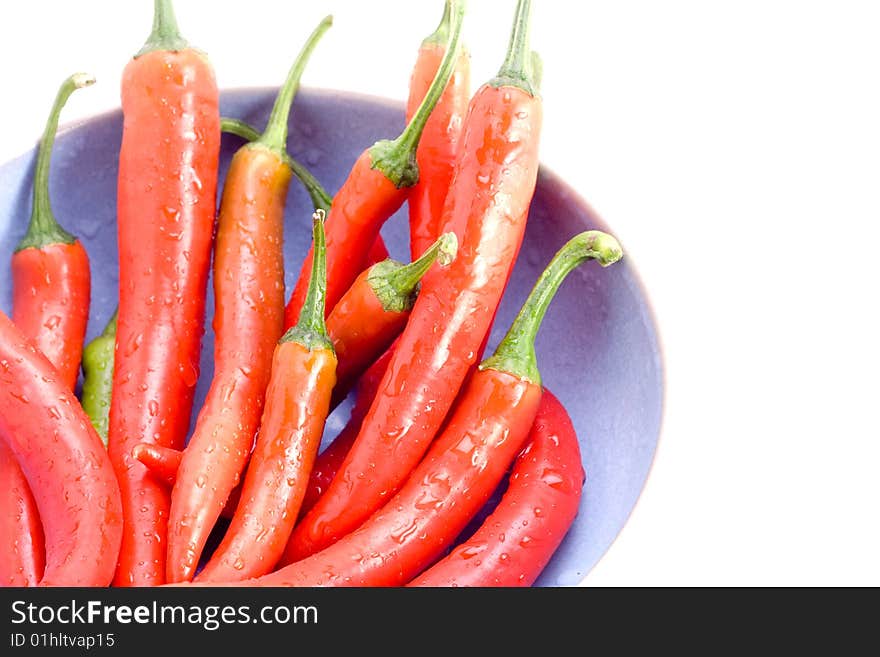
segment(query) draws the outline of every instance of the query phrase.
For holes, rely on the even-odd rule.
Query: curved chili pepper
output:
[[[90,297],[90,274],[88,257],[80,241],[61,227],[52,212],[48,186],[50,162],[61,111],[74,91],[93,84],[95,78],[79,72],[67,78],[60,87],[42,137],[36,167],[33,190],[33,206],[27,233],[18,246],[12,260],[13,300],[13,321],[54,366],[60,378],[70,390],[74,389],[78,376],[88,317]]]
[[[436,587],[470,587],[529,586],[536,580],[555,552],[576,517],[584,482],[584,475],[578,441],[571,421],[564,407],[552,393],[544,389],[537,415],[524,449],[518,457],[510,475],[508,487],[498,505],[472,537],[460,544],[447,556],[410,582],[409,586]]]
[[[528,73],[532,59],[528,46],[529,0],[519,0],[516,20],[507,57],[498,76],[479,90],[472,102],[465,127],[463,143],[443,217],[443,231],[454,231],[459,238],[458,258],[441,273],[432,270],[426,277],[399,344],[356,441],[341,469],[323,496],[295,528],[284,558],[295,561],[324,548],[359,526],[367,517],[386,502],[420,460],[437,433],[484,343],[521,243],[538,172],[538,144],[543,110]]]
[[[538,411],[542,390],[534,344],[537,332],[553,297],[568,274],[585,261],[595,259],[605,268],[622,258],[621,248],[613,237],[595,230],[576,235],[558,252],[539,279],[494,355],[483,362],[461,395],[449,423],[397,494],[357,529],[325,549],[265,576],[250,580],[245,584],[267,586],[396,586],[408,582],[447,548],[488,500],[526,440]]]
[[[46,564],[39,584],[47,586],[107,586],[112,579],[122,536],[122,513],[119,488],[107,453],[76,398],[51,364],[33,346],[6,315],[0,312],[0,416],[0,432],[19,463],[35,499],[45,534]]]
[[[95,338],[84,348],[82,361],[83,381],[81,400],[83,408],[99,436],[106,446],[109,423],[109,414],[112,395],[112,384],[117,324],[117,310],[100,335]]]
[[[122,490],[125,530],[115,583],[122,586],[144,586],[164,583],[167,524],[171,492],[130,455],[133,445],[142,442],[181,449],[186,438],[197,379],[213,236],[220,143],[219,95],[212,67],[203,54],[187,45],[178,32],[170,0],[156,0],[153,31],[144,48],[125,68],[122,85],[124,124],[119,162],[118,219],[120,297],[109,433],[109,452]]]
[[[470,98],[470,56],[463,45],[449,82],[426,125],[417,153],[417,159],[420,175],[408,198],[411,255],[414,260],[425,252],[440,234],[440,223],[447,194],[450,187]],[[440,25],[435,32],[423,41],[411,75],[406,113],[407,121],[414,116],[440,66],[446,51],[451,18],[450,6],[447,2]]]
[[[269,572],[280,558],[297,517],[311,469],[320,444],[335,379],[336,359],[324,320],[324,294],[326,267],[323,227],[324,212],[317,210],[314,221],[314,267],[310,278],[309,291],[299,322],[282,337],[275,350],[260,431],[245,477],[240,502],[223,540],[196,579],[201,582],[240,580]]]
[[[318,454],[312,468],[300,512],[304,514],[313,506],[333,479],[357,436],[364,418],[377,392],[379,385],[395,348],[393,344],[384,354],[371,365],[358,381],[356,389],[356,400],[347,423],[328,446]]]
[[[0,435],[0,525],[0,587],[7,586],[19,587],[36,585],[42,576],[45,563],[45,541],[37,507],[27,481],[14,454],[2,435]]]
[[[264,135],[238,150],[230,166],[220,206],[214,260],[215,336],[214,377],[181,462],[171,496],[166,567],[167,580],[171,583],[192,580],[206,541],[232,490],[239,482],[257,432],[273,360],[273,351],[283,332],[284,300],[283,228],[285,204],[292,173],[285,156],[290,108],[307,63],[322,36],[332,26],[332,16],[322,20],[300,51],[278,95]]]
[[[361,273],[350,288],[337,303],[327,319],[327,328],[339,362],[337,369],[337,390],[347,392],[356,379],[388,348],[404,328],[415,301],[421,279],[436,261],[445,268],[456,258],[457,239],[454,233],[445,233],[418,260],[406,265],[392,259],[383,260]]]
[[[459,48],[461,26],[464,10],[464,0],[446,0],[451,4],[450,37],[446,56],[418,111],[399,137],[394,140],[378,142],[361,154],[342,187],[335,196],[326,223],[328,268],[326,305],[329,312],[364,269],[368,252],[363,246],[373,244],[386,220],[403,205],[419,176],[415,156],[423,130],[453,71]],[[311,250],[303,263],[298,281],[285,310],[285,327],[294,324],[305,299],[312,256]]]

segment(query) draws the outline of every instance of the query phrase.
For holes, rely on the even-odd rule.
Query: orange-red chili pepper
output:
[[[379,385],[395,348],[393,344],[382,356],[371,365],[358,381],[355,392],[356,399],[347,423],[328,446],[317,456],[310,475],[300,513],[305,514],[317,501],[334,477],[357,436],[364,418],[377,392]]]
[[[130,454],[135,443],[144,442],[181,449],[187,434],[199,364],[213,236],[220,143],[219,95],[213,70],[204,54],[188,46],[179,34],[170,0],[155,0],[154,29],[145,47],[125,68],[122,84],[123,129],[117,198],[120,289],[118,324],[108,441],[110,454],[122,492],[125,528],[115,583],[121,586],[145,586],[164,583],[170,491]]]
[[[407,265],[389,258],[372,266],[359,275],[351,287],[338,302],[327,319],[327,328],[339,362],[337,369],[337,390],[348,391],[355,381],[391,344],[404,328],[415,301],[422,278],[436,261],[442,266],[448,266],[455,258],[458,240],[453,232],[442,235],[419,259]]]
[[[538,147],[543,107],[530,77],[532,54],[528,47],[529,0],[520,0],[508,55],[498,76],[479,90],[471,104],[464,130],[463,144],[444,211],[442,231],[454,231],[459,238],[458,257],[444,272],[432,271],[426,277],[399,344],[355,444],[327,491],[295,528],[284,558],[293,562],[326,547],[360,525],[396,491],[422,457],[438,431],[478,354],[502,295],[520,245],[538,173]]]
[[[360,273],[366,268],[367,254],[385,221],[402,206],[419,177],[416,153],[423,130],[452,73],[459,50],[460,32],[464,9],[464,0],[446,0],[451,5],[450,33],[446,56],[418,111],[398,138],[391,141],[380,141],[362,153],[355,163],[345,182],[334,198],[326,223],[328,272],[327,279],[327,313],[331,310]],[[305,299],[312,256],[311,250],[302,265],[299,279],[287,305],[285,313],[285,324],[288,328],[295,322]]]
[[[417,152],[417,161],[420,173],[418,182],[411,191],[408,200],[411,255],[414,260],[425,252],[441,233],[440,224],[446,197],[451,184],[465,119],[470,101],[470,56],[463,45],[449,82],[426,125]],[[447,3],[439,28],[422,42],[411,76],[406,111],[407,120],[411,120],[425,96],[446,52],[451,16],[450,7]]]
[[[615,238],[595,230],[576,235],[560,250],[542,274],[494,355],[484,361],[467,385],[446,428],[397,493],[357,529],[322,551],[245,584],[267,586],[396,586],[408,582],[446,549],[488,500],[526,440],[537,413],[542,394],[541,379],[535,353],[535,338],[549,305],[566,276],[581,263],[593,259],[608,267],[623,256]]]
[[[509,477],[509,485],[498,505],[469,539],[459,545],[448,555],[410,582],[410,586],[435,587],[498,587],[529,586],[536,580],[559,546],[577,514],[584,482],[584,474],[577,437],[570,418],[564,407],[550,391],[544,389],[537,415],[524,449],[518,457]]]
[[[299,512],[309,475],[320,444],[335,381],[336,357],[326,329],[324,314],[324,289],[326,278],[326,266],[323,227],[324,212],[318,210],[314,220],[314,266],[310,279],[309,292],[298,323],[283,336],[275,349],[260,431],[245,477],[239,504],[223,540],[196,579],[201,582],[240,580],[269,572],[281,556]]]
[[[20,465],[37,505],[45,536],[46,562],[38,584],[48,586],[107,586],[112,580],[122,535],[122,512],[119,488],[105,448],[75,396],[50,363],[21,332],[6,315],[0,312],[0,406],[0,433]]]
[[[290,107],[311,53],[332,23],[332,17],[325,18],[313,32],[294,63],[278,95],[264,135],[239,149],[233,158],[222,194],[214,254],[215,332],[214,377],[189,442],[184,451],[171,496],[166,573],[169,583],[192,580],[205,544],[233,488],[239,483],[258,428],[276,344],[283,333],[284,297],[283,229],[285,203],[293,173],[285,158]]]

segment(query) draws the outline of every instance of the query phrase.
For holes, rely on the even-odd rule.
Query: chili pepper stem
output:
[[[326,248],[324,228],[325,212],[319,209],[313,215],[313,258],[312,269],[306,298],[301,310],[298,323],[284,334],[279,343],[296,341],[310,350],[323,349],[333,351],[333,345],[328,335],[325,320],[326,278]]]
[[[447,0],[447,10],[450,15],[449,19],[447,48],[436,75],[416,113],[399,137],[393,140],[381,140],[369,149],[373,168],[381,171],[397,188],[412,187],[418,182],[419,172],[416,160],[417,149],[426,124],[434,108],[441,97],[455,68],[461,46],[461,30],[465,9],[465,0]]]
[[[142,49],[136,54],[135,58],[154,51],[165,51],[178,52],[188,48],[189,44],[180,34],[172,2],[171,0],[154,0],[154,14],[152,31]]]
[[[299,87],[301,78],[310,57],[321,38],[333,24],[333,16],[327,16],[319,24],[311,34],[298,55],[288,74],[287,78],[277,97],[264,134],[254,143],[263,146],[277,153],[285,153],[288,134],[288,123],[292,102]]]
[[[512,86],[520,88],[534,97],[539,94],[540,73],[536,76],[534,54],[530,49],[530,30],[531,0],[518,0],[514,24],[506,57],[498,74],[490,83],[493,87]]]
[[[368,277],[368,282],[382,304],[384,310],[390,312],[405,312],[412,308],[421,280],[436,260],[442,266],[448,266],[457,256],[458,241],[454,231],[442,235],[421,257],[405,266],[389,258],[373,266]]]
[[[33,205],[27,233],[17,247],[16,252],[29,248],[40,248],[53,244],[73,244],[77,239],[60,226],[53,214],[49,194],[49,174],[51,158],[61,112],[69,98],[75,90],[95,84],[95,77],[84,73],[77,73],[66,79],[59,89],[43,133],[39,148],[34,177],[33,194]]]
[[[577,235],[559,250],[539,278],[506,335],[492,356],[481,363],[480,370],[493,369],[510,373],[537,384],[541,383],[535,352],[535,338],[551,301],[568,274],[585,261],[596,260],[604,268],[622,259],[623,253],[618,241],[608,234],[598,231],[588,231]]]
[[[452,2],[447,0],[444,7],[444,12],[440,23],[435,31],[423,40],[423,46],[436,45],[441,45],[449,42],[450,29],[452,18]]]
[[[328,213],[333,200],[320,183],[303,164],[285,152],[283,156],[286,163],[304,186],[312,201],[315,209],[321,209]],[[238,136],[250,142],[258,141],[261,136],[257,129],[243,121],[238,119],[223,117],[221,121],[221,132]]]

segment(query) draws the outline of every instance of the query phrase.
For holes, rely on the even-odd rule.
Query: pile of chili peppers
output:
[[[541,125],[540,61],[529,45],[530,0],[517,0],[508,51],[498,75],[471,94],[468,53],[461,40],[465,0],[446,0],[441,24],[421,45],[410,82],[406,129],[365,149],[333,197],[287,150],[289,113],[305,66],[333,21],[328,17],[316,27],[294,62],[262,132],[234,118],[220,118],[218,89],[210,61],[181,37],[170,0],[155,0],[154,27],[146,44],[126,67],[122,83],[123,128],[118,175],[119,307],[102,334],[84,347],[90,297],[89,259],[83,246],[52,215],[48,182],[52,148],[61,110],[75,90],[95,82],[88,75],[74,74],[61,85],[39,147],[29,228],[12,259],[13,311],[0,320],[0,585],[149,586],[165,584],[299,586],[528,586],[536,580],[576,517],[584,480],[577,437],[563,405],[542,386],[533,342],[556,291],[571,271],[590,259],[607,267],[623,257],[615,238],[594,230],[570,237],[546,268],[495,353],[484,359],[488,335],[521,245],[538,174]],[[285,200],[295,177],[314,203],[312,246],[288,299],[284,287]],[[206,399],[189,436],[210,275],[214,274],[214,372]],[[408,207],[412,263],[390,260],[379,230],[404,203]],[[355,399],[349,422],[328,447],[319,452],[328,414],[350,394]],[[245,141],[231,161],[217,209],[219,154],[223,132]],[[470,537],[461,535],[505,483],[501,500]],[[82,396],[74,396],[81,366]]]

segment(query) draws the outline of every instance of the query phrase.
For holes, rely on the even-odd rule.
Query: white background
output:
[[[668,394],[661,444],[648,484],[629,523],[604,559],[585,580],[585,585],[880,585],[880,483],[878,265],[880,206],[880,13],[876,2],[791,0],[607,0],[591,2],[535,0],[533,45],[544,57],[546,122],[541,158],[577,188],[615,230],[646,283],[659,321],[668,371]],[[325,13],[337,19],[309,66],[304,82],[404,99],[415,50],[439,18],[442,0],[246,0],[177,0],[178,19],[187,38],[211,54],[221,87],[278,85],[304,38]],[[3,3],[0,42],[2,81],[0,160],[33,146],[59,82],[75,69],[94,73],[100,84],[73,97],[64,115],[65,123],[117,105],[121,69],[149,32],[152,3],[145,0],[34,0]],[[474,84],[491,77],[501,60],[514,0],[471,0],[464,36],[473,54]]]

